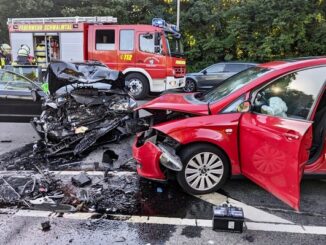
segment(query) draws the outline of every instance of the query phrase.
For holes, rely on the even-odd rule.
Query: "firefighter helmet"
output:
[[[30,47],[28,45],[24,44],[22,44],[21,47],[21,49],[25,49],[28,53],[29,55],[30,53]]]
[[[19,49],[17,54],[19,55],[17,56],[26,56],[26,58],[29,54],[29,53],[26,49],[22,48]]]
[[[6,55],[10,54],[11,53],[11,49],[10,45],[9,45],[5,43],[3,44],[2,44],[0,48],[3,54]]]

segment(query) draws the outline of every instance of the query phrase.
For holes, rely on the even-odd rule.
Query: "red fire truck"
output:
[[[110,68],[119,70],[125,73],[127,83],[132,94],[138,99],[144,98],[150,92],[160,92],[169,89],[183,87],[185,83],[185,70],[186,62],[182,55],[183,50],[180,41],[180,35],[173,25],[169,25],[163,19],[153,19],[152,25],[119,25],[116,18],[109,16],[102,16],[100,17],[66,17],[44,18],[14,18],[8,19],[8,25],[10,36],[10,40],[12,48],[13,60],[17,59],[17,52],[21,45],[25,44],[29,46],[38,64],[45,68],[51,60],[59,60],[75,62],[85,60],[98,60],[105,64]]]

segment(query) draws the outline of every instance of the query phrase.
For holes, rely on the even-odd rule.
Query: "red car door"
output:
[[[240,150],[241,168],[242,174],[292,207],[297,210],[299,209],[300,193],[300,182],[302,177],[304,166],[309,157],[309,150],[311,146],[312,138],[312,123],[308,121],[298,120],[248,112],[243,114],[240,120]]]
[[[295,209],[299,210],[300,194],[300,183],[305,165],[309,159],[309,155],[312,142],[313,132],[312,123],[309,119],[325,82],[326,66],[319,66],[315,67],[310,67],[281,76],[273,81],[269,82],[257,90],[252,92],[252,112],[247,112],[243,114],[240,120],[239,141],[241,168],[243,175],[247,177]]]

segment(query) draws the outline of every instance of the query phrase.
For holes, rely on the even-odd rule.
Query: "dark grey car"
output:
[[[210,66],[197,73],[188,73],[186,76],[186,86],[182,89],[186,92],[193,92],[201,90],[206,90],[211,88],[216,85],[217,85],[226,79],[241,71],[245,70],[249,68],[257,65],[257,63],[235,62],[220,62],[222,63],[217,63]]]

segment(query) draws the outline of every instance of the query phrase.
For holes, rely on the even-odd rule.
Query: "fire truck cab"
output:
[[[13,60],[16,60],[18,49],[24,44],[29,46],[31,50],[31,54],[35,57],[37,64],[45,68],[51,60],[60,60],[72,62],[78,62],[84,60],[96,60],[102,62],[110,68],[122,71],[126,76],[126,84],[136,99],[141,99],[147,96],[149,92],[160,92],[170,89],[179,88],[185,85],[186,62],[183,56],[182,46],[180,40],[181,36],[173,25],[167,24],[164,20],[156,18],[152,20],[152,25],[119,25],[116,18],[108,16],[103,16],[99,17],[67,17],[45,18],[18,18],[8,19],[8,24],[12,49]]]

